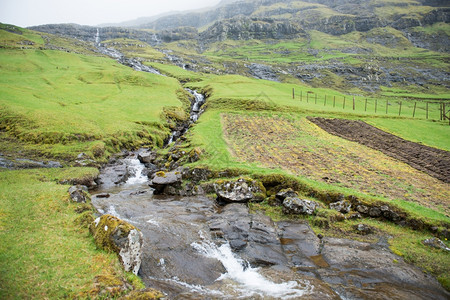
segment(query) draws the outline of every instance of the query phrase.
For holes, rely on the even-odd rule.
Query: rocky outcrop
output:
[[[266,190],[262,184],[258,181],[247,178],[241,178],[235,181],[221,180],[215,182],[214,187],[217,197],[218,202],[231,203],[236,202],[243,203],[251,201],[262,201],[265,197]]]
[[[79,203],[86,203],[91,200],[90,199],[88,191],[88,187],[83,185],[78,185],[70,187],[68,191],[72,201]]]
[[[120,260],[125,271],[132,272],[137,275],[141,265],[141,258],[143,243],[143,237],[141,232],[132,225],[111,215],[103,215],[92,223],[90,227],[90,231],[94,237],[97,246],[105,250],[118,254]]]
[[[287,197],[283,202],[283,213],[288,214],[302,214],[313,215],[315,212],[320,206],[317,202],[309,200],[300,199],[295,197]]]
[[[447,250],[445,251],[450,251],[450,248],[447,247],[443,241],[437,238],[431,238],[423,241],[423,244],[433,248]]]
[[[149,185],[155,189],[154,194],[161,194],[178,195],[177,190],[181,189],[182,176],[179,171],[167,172],[160,171],[155,174],[152,180]]]
[[[153,163],[156,158],[156,152],[152,151],[148,149],[145,149],[138,153],[137,157],[140,162],[144,164]]]
[[[343,201],[333,202],[335,203],[330,203],[330,209],[333,209],[337,211],[345,214],[350,212],[351,208],[351,204],[350,201],[346,200],[341,200]]]

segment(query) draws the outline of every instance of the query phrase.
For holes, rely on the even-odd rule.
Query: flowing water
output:
[[[133,155],[123,159],[130,173],[134,174],[126,182],[116,185],[103,185],[93,194],[93,204],[100,213],[113,215],[134,225],[142,231],[145,244],[140,274],[147,285],[158,288],[172,297],[183,297],[183,299],[228,299],[281,298],[286,299],[299,297],[313,288],[306,281],[289,281],[278,283],[273,282],[261,275],[258,268],[254,268],[231,249],[229,243],[224,240],[219,241],[211,237],[208,222],[212,217],[220,217],[220,210],[215,201],[203,196],[187,197],[156,196],[148,186],[148,178],[143,175],[143,164]],[[98,193],[109,193],[109,198],[96,197]]]

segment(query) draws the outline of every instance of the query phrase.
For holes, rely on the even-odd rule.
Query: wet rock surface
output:
[[[30,159],[24,158],[15,158],[7,156],[4,156],[4,155],[0,153],[0,168],[11,169],[21,169],[44,168],[61,168],[62,166],[60,162],[52,161],[38,161]]]

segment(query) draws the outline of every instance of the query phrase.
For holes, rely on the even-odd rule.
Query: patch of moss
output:
[[[156,171],[156,176],[160,177],[164,177],[165,178],[166,177],[166,173],[163,171],[158,171],[157,173]]]
[[[82,213],[74,220],[74,224],[80,227],[87,228],[94,222],[93,212],[90,210]]]
[[[122,237],[126,237],[130,231],[137,228],[128,223],[113,216],[109,215],[103,215],[98,219],[90,225],[90,230],[94,237],[96,244],[98,247],[107,251],[118,253],[121,251],[113,241],[112,236],[114,235],[118,235]]]
[[[124,297],[124,299],[129,300],[151,300],[162,299],[165,295],[159,291],[154,289],[149,288],[144,290],[133,291],[128,295]]]

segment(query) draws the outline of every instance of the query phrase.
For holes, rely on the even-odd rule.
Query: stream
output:
[[[220,206],[215,199],[202,195],[188,197],[161,195],[155,195],[149,186],[148,169],[137,159],[142,150],[128,152],[102,168],[97,189],[92,192],[92,202],[99,214],[110,214],[132,224],[142,232],[144,240],[141,268],[139,272],[146,286],[157,289],[165,293],[168,299],[391,299],[448,299],[449,295],[435,279],[403,261],[389,250],[388,237],[380,236],[377,243],[365,243],[352,240],[317,236],[307,223],[292,221],[275,222],[261,213],[250,213],[246,204],[236,203]],[[190,119],[171,134],[167,144],[169,145],[185,133],[191,125],[197,121],[202,111],[201,107],[205,102],[204,96],[195,91],[186,89],[192,95]],[[101,46],[98,32],[95,41],[100,51],[113,57],[139,71],[148,71],[135,59],[125,59],[122,54],[114,49]]]

